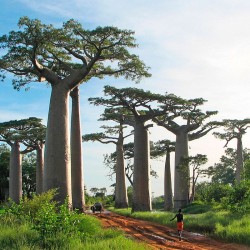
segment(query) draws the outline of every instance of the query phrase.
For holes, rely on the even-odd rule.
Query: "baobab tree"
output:
[[[84,179],[82,155],[82,138],[81,131],[80,108],[80,103],[79,88],[77,85],[70,93],[72,101],[71,124],[71,173],[72,195],[72,205],[74,209],[78,209],[79,211],[83,211],[85,204],[84,183]]]
[[[133,186],[133,180],[134,168],[134,164],[130,162],[133,160],[134,156],[134,143],[132,142],[130,142],[123,145],[124,153],[124,160],[126,161],[125,168],[125,176],[126,176],[129,183],[130,183],[131,187]],[[116,152],[112,152],[114,153],[104,155],[104,163],[110,170],[109,176],[112,181],[112,176],[116,174],[116,170],[117,154]],[[150,170],[150,175],[153,177],[157,178],[158,176],[156,172],[151,167]],[[117,185],[115,184],[111,185],[113,186]],[[151,152],[151,148],[150,146],[150,150]]]
[[[19,203],[22,196],[22,170],[21,165],[22,159],[21,155],[30,152],[35,149],[29,146],[22,150],[20,150],[20,144],[24,141],[31,136],[35,136],[31,131],[36,128],[40,128],[42,127],[41,123],[41,119],[36,118],[32,117],[27,119],[18,120],[14,120],[7,122],[0,123],[0,141],[6,142],[11,148],[10,162],[9,181],[9,196],[14,202]]]
[[[247,119],[239,120],[233,119],[235,120],[228,119],[224,119],[220,125],[224,127],[225,133],[216,132],[212,133],[218,138],[224,140],[226,140],[226,143],[224,147],[227,147],[228,144],[231,140],[236,139],[237,141],[237,146],[236,153],[237,151],[236,164],[236,178],[235,178],[237,183],[240,183],[243,177],[244,164],[243,151],[243,147],[242,138],[246,131],[250,126],[250,120],[248,117]]]
[[[124,136],[123,130],[124,128],[123,123],[123,119],[121,116],[120,123],[118,126],[109,127],[111,126],[102,126],[103,130],[104,128],[104,133],[97,133],[87,134],[83,135],[83,141],[98,141],[104,144],[108,144],[111,143],[116,145],[116,156],[115,172],[116,176],[115,191],[115,207],[118,208],[127,208],[128,206],[128,201],[126,185],[125,180],[124,154],[123,146],[124,140],[127,137],[131,135],[131,134]]]
[[[190,193],[189,194],[190,184],[189,182],[190,178],[190,172],[188,163],[185,167],[180,167],[181,159],[188,157],[188,142],[196,139],[200,138],[205,135],[210,131],[218,126],[218,122],[209,122],[204,125],[204,121],[209,118],[213,115],[217,114],[217,111],[210,111],[202,112],[199,108],[200,105],[203,105],[206,100],[200,98],[185,100],[181,98],[176,97],[172,103],[172,107],[168,105],[170,109],[173,109],[173,115],[168,114],[161,116],[156,116],[153,120],[160,126],[164,127],[169,131],[176,135],[175,154],[175,165],[174,188],[174,208],[177,209],[185,206],[189,203]],[[161,108],[165,109],[165,105],[164,101]]]
[[[46,126],[39,124],[39,127],[32,128],[26,132],[22,139],[22,143],[28,148],[32,148],[30,149],[36,150],[36,193],[40,195],[43,191],[44,171],[44,148],[46,133]]]
[[[46,136],[45,152],[44,187],[45,191],[54,188],[58,188],[58,194],[56,198],[59,202],[63,202],[67,196],[70,204],[72,202],[71,187],[71,159],[69,135],[69,107],[68,102],[69,98],[69,94],[73,89],[81,84],[86,82],[93,77],[102,78],[106,75],[117,77],[124,76],[124,78],[139,82],[142,77],[149,77],[148,69],[140,59],[135,55],[130,53],[131,49],[135,48],[137,45],[133,36],[134,32],[127,30],[122,30],[115,27],[98,27],[93,30],[85,30],[80,23],[72,19],[64,23],[61,28],[56,28],[52,25],[47,25],[36,19],[32,20],[27,17],[21,17],[18,23],[19,31],[12,31],[7,35],[0,37],[0,47],[2,51],[0,59],[0,69],[3,74],[7,72],[14,74],[13,84],[14,88],[18,90],[32,82],[38,82],[45,81],[51,85],[51,93]]]
[[[151,155],[153,158],[157,158],[161,156],[165,155],[165,160],[164,179],[164,210],[169,211],[173,210],[173,199],[172,184],[171,171],[170,156],[171,152],[175,152],[175,142],[173,142],[169,140],[161,140],[155,143],[154,144],[152,152],[151,150]]]
[[[131,125],[134,129],[134,165],[133,188],[132,211],[152,211],[151,197],[150,176],[150,149],[148,135],[148,128],[153,126],[150,124],[145,124],[149,121],[156,115],[157,111],[151,108],[150,105],[156,105],[158,99],[163,97],[159,94],[154,94],[149,91],[145,91],[141,89],[131,88],[125,88],[119,89],[109,86],[104,86],[104,93],[107,98],[96,97],[98,98],[89,98],[89,101],[95,105],[104,105],[110,109],[113,108],[123,108],[129,111],[128,115],[124,115],[124,124]]]
[[[10,150],[8,146],[4,143],[1,143],[0,146],[0,201],[2,202],[7,199],[9,184],[8,178],[9,176],[9,170],[10,154]]]

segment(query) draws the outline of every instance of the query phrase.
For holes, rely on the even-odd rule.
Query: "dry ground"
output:
[[[236,244],[220,242],[199,234],[185,231],[185,229],[183,233],[183,240],[179,241],[177,233],[174,229],[167,227],[154,223],[135,219],[122,216],[109,211],[105,211],[101,213],[92,214],[100,219],[104,228],[110,228],[123,230],[127,236],[139,241],[146,243],[150,247],[155,250],[168,249],[177,249],[182,250],[186,249],[199,250],[216,250],[250,250],[250,247],[245,246]]]

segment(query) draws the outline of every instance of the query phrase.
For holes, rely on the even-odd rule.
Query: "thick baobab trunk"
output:
[[[117,158],[116,165],[116,177],[115,196],[115,207],[118,208],[128,208],[128,200],[125,179],[125,169],[124,158],[123,139],[123,134],[119,132],[119,136],[118,141],[116,145]]]
[[[188,134],[185,129],[179,129],[178,133],[176,133],[176,138],[175,159],[175,169],[174,196],[174,209],[178,209],[183,207],[187,205],[189,202],[189,198],[190,178],[189,168],[188,164],[184,166],[185,165],[180,165],[181,161],[183,157],[188,157]]]
[[[22,197],[22,169],[21,165],[22,157],[20,151],[20,146],[18,142],[14,142],[11,146],[10,164],[9,179],[9,198],[15,202],[18,203]]]
[[[71,169],[72,191],[72,200],[73,208],[79,209],[81,211],[85,210],[84,209],[85,202],[84,195],[84,188],[83,175],[82,152],[82,141],[81,128],[80,115],[79,92],[79,88],[77,87],[71,92],[72,102],[71,127]]]
[[[36,150],[37,154],[36,165],[36,192],[37,194],[41,194],[43,191],[43,185],[44,167],[44,146],[42,143]]]
[[[171,178],[170,161],[170,152],[167,152],[166,155],[165,169],[164,178],[164,210],[169,211],[171,211],[173,208],[173,200],[172,185]]]
[[[68,104],[69,92],[62,83],[58,83],[60,84],[52,85],[52,91],[51,95],[49,111],[46,134],[45,150],[44,169],[44,191],[57,188],[58,195],[55,197],[58,202],[63,203],[67,197],[70,204],[72,203],[71,186],[71,163],[70,154],[69,131],[69,125]]]
[[[134,129],[134,165],[133,188],[132,211],[152,211],[151,197],[150,176],[150,164],[149,160],[150,156],[150,152],[148,136],[148,131],[145,127],[143,123],[137,120]]]
[[[243,161],[243,151],[242,138],[240,135],[237,139],[237,154],[236,171],[236,183],[240,183],[242,179],[244,159]]]

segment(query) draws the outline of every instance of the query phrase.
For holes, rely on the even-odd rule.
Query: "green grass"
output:
[[[21,250],[30,249],[28,250],[35,249],[33,250],[45,249],[70,250],[70,249],[74,250],[81,249],[90,250],[95,249],[99,246],[102,250],[117,249],[129,249],[127,250],[134,249],[142,250],[147,248],[144,244],[140,244],[128,238],[126,238],[122,232],[117,230],[103,230],[98,219],[86,215],[81,225],[82,229],[82,233],[72,234],[68,235],[62,232],[58,232],[50,237],[46,237],[43,242],[41,240],[37,231],[33,230],[31,224],[24,224],[18,225],[14,223],[9,226],[0,222],[0,249],[2,250],[23,249]]]
[[[240,219],[235,220],[230,217],[227,217],[228,221],[227,225],[223,225],[221,222],[216,223],[215,230],[215,235],[222,239],[233,242],[236,242],[248,245],[250,245],[250,215],[247,215]]]
[[[95,217],[68,211],[67,203],[58,207],[55,203],[51,202],[53,198],[53,192],[49,192],[40,196],[36,196],[33,200],[24,200],[20,205],[14,204],[9,204],[4,209],[0,209],[0,249],[7,250],[17,249],[24,250],[38,250],[42,249],[57,250],[78,250],[82,249],[91,250],[99,247],[103,250],[118,249],[124,250],[136,249],[140,250],[147,249],[146,245],[140,244],[127,237],[119,230],[103,229],[99,220]],[[218,207],[200,204],[193,204],[183,209],[184,215],[184,229],[188,231],[203,233],[225,241],[245,244],[250,246],[250,215],[244,215],[223,210]],[[131,209],[110,209],[115,212],[138,219],[150,221],[175,228],[177,222],[169,220],[174,217],[174,213],[161,211],[147,212],[136,212],[131,214]]]
[[[36,245],[35,241],[38,240],[38,235],[35,231],[31,230],[29,225],[26,224],[20,225],[16,227],[1,224],[0,229],[0,249],[29,249],[36,249],[34,247]],[[36,248],[37,249],[40,249],[38,248],[40,247]]]
[[[238,243],[245,244],[250,246],[250,215],[245,215],[234,213],[228,211],[218,210],[218,208],[213,209],[207,205],[202,206],[201,204],[197,204],[197,208],[195,204],[192,207],[190,206],[183,210],[184,214],[184,230],[201,233],[212,237],[218,239],[234,243]],[[122,215],[142,220],[150,221],[154,222],[174,228],[176,227],[176,221],[169,221],[173,217],[175,213],[169,212],[156,211],[150,212],[137,212],[131,213],[131,209],[110,209],[113,211]],[[202,211],[199,214],[198,211]]]
[[[58,207],[54,202],[50,202],[53,197],[53,192],[37,196],[32,200],[25,200],[18,205],[13,203],[7,204],[5,208],[0,214],[0,250],[11,250],[15,249],[22,250],[38,250],[42,249],[55,250],[74,250],[87,249],[91,250],[99,247],[103,250],[116,249],[126,250],[137,249],[139,250],[148,249],[146,245],[137,242],[127,238],[123,232],[118,230],[104,229],[101,227],[101,223],[96,217],[69,211],[66,203]]]

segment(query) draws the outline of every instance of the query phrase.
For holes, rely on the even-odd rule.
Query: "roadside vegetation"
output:
[[[199,201],[194,202],[183,209],[185,225],[185,230],[193,232],[201,233],[220,240],[248,245],[250,246],[250,181],[246,181],[233,187],[229,185],[213,184],[202,184],[202,191],[208,193],[202,198],[200,196]],[[176,227],[175,222],[169,220],[174,217],[174,212],[163,211],[163,206],[164,204],[163,197],[157,197],[153,203],[153,212],[137,212],[131,213],[131,209],[115,209],[111,208],[112,211],[123,215],[135,218],[154,222],[174,228]],[[198,198],[199,193],[198,191],[197,196]]]
[[[75,249],[73,250],[81,249],[90,250],[100,248],[105,250],[116,249],[148,249],[145,245],[137,243],[125,237],[121,231],[107,229],[103,230],[98,220],[92,216],[80,213],[69,211],[67,202],[59,206],[53,199],[56,191],[51,191],[40,195],[35,196],[31,199],[24,199],[19,205],[10,202],[1,207],[0,214],[0,249],[6,250],[11,249]]]

